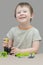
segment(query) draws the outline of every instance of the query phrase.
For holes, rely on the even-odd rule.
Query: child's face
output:
[[[31,15],[29,7],[25,6],[21,7],[22,6],[18,6],[16,10],[16,17],[17,21],[21,23],[25,23],[30,22]]]

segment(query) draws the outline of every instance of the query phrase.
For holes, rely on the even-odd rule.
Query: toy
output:
[[[8,43],[9,41],[9,39],[8,38],[4,38],[4,42]]]
[[[4,51],[8,53],[6,54],[9,54],[11,50],[11,48],[5,47],[4,46]]]
[[[4,51],[8,53],[6,54],[9,54],[11,50],[11,48],[5,47],[4,46]],[[8,38],[4,38],[4,41],[7,45],[9,41],[9,39]]]
[[[5,57],[7,57],[7,52],[3,51],[4,52],[0,52],[0,58]]]
[[[8,51],[7,47],[4,47],[4,51],[0,52],[0,57],[7,57],[8,53],[7,51]],[[8,38],[4,38],[4,42],[7,43],[9,42],[9,39]]]
[[[34,58],[35,57],[35,53],[33,51],[30,56],[27,57],[30,58]]]
[[[28,58],[34,58],[35,54],[34,52],[30,53],[29,52],[26,52],[22,53],[18,53],[14,56],[19,57],[23,57],[28,56]]]
[[[17,53],[15,56],[19,57],[28,56],[31,54],[29,52],[25,52],[23,53]]]

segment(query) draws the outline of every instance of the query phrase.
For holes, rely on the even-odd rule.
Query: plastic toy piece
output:
[[[11,50],[11,48],[5,47],[4,46],[4,51],[8,53],[6,54],[9,54]]]
[[[35,57],[35,53],[34,52],[30,53],[28,52],[24,52],[26,53],[18,53],[14,56],[21,58],[19,57],[23,57],[28,56],[28,58],[34,58]]]
[[[8,53],[7,55],[7,52],[3,51],[4,52],[0,52],[0,58],[5,57],[7,57]]]
[[[30,55],[30,56],[27,57],[29,58],[34,58],[35,57],[35,53],[33,51]]]
[[[24,52],[26,53],[18,53],[14,56],[20,57],[29,56],[31,54],[28,52]]]
[[[11,50],[11,48],[5,47],[4,46],[4,51],[8,53],[6,54],[9,54]],[[4,41],[7,45],[9,41],[9,38],[4,38]]]
[[[6,38],[3,40],[7,43],[10,41],[8,40],[10,39]]]

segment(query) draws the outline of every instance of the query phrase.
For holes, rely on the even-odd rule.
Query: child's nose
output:
[[[20,16],[24,15],[23,11],[21,11],[20,15],[22,15]]]
[[[23,16],[25,14],[20,14],[20,16]]]
[[[21,12],[20,16],[23,16],[24,14],[25,13]]]

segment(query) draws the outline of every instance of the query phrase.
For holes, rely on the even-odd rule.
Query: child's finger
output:
[[[14,49],[13,51],[12,49],[10,53],[14,53]]]
[[[6,43],[2,43],[3,44],[3,48],[4,47],[9,45]]]
[[[12,47],[11,50],[15,49],[15,47]]]

